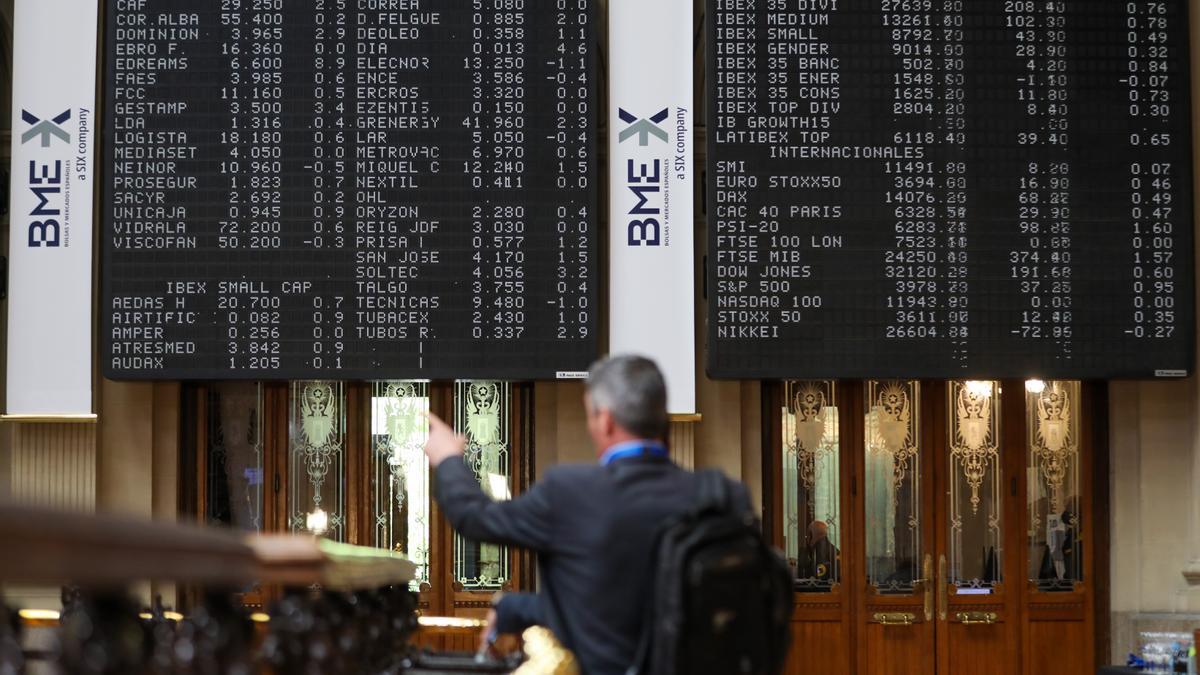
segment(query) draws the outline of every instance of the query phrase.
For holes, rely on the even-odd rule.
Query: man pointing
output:
[[[638,356],[619,356],[599,361],[590,370],[584,400],[588,430],[600,461],[595,465],[554,466],[527,493],[511,501],[495,502],[481,490],[477,477],[462,461],[466,439],[435,416],[430,416],[431,430],[426,452],[435,471],[435,496],[444,513],[461,536],[478,541],[526,547],[538,553],[541,578],[539,594],[507,594],[495,606],[497,631],[515,633],[536,622],[548,626],[575,655],[586,675],[623,675],[634,661],[650,596],[656,534],[664,522],[686,511],[697,499],[699,481],[670,461],[665,443],[668,425],[666,386],[655,363]],[[748,495],[741,484],[730,484],[735,505],[749,512]]]

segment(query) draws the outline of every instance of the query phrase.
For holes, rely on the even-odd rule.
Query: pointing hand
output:
[[[428,439],[424,449],[431,465],[436,468],[442,461],[455,456],[460,456],[465,452],[466,438],[458,433],[435,414],[429,413],[427,415],[430,427]]]

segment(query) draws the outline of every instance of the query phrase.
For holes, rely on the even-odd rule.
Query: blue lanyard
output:
[[[644,455],[652,457],[665,458],[669,456],[667,449],[662,443],[645,441],[630,441],[612,446],[602,455],[600,461],[601,465],[606,466],[617,460]]]

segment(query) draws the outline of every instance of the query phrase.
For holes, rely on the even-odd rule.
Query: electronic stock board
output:
[[[577,375],[596,357],[598,316],[598,195],[596,42],[594,0],[479,0],[449,3],[427,0],[107,0],[103,213],[102,359],[106,376],[120,379],[483,378],[551,378]]]
[[[1169,377],[1186,375],[1193,368],[1194,336],[1191,114],[1187,10],[1182,0],[709,0],[707,4],[708,188],[708,370],[714,377]]]

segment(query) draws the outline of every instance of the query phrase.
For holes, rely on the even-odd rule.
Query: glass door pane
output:
[[[205,501],[206,521],[211,524],[220,524],[244,530],[259,531],[263,530],[263,400],[261,384],[253,382],[217,382],[209,385],[207,407],[207,460]]]
[[[371,410],[371,470],[374,531],[374,545],[401,553],[417,565],[417,575],[412,585],[415,590],[429,580],[430,527],[429,516],[429,465],[423,449],[428,437],[429,385],[425,382],[373,382]]]
[[[959,588],[959,593],[988,592],[1002,580],[1003,543],[1002,530],[1003,506],[999,448],[1001,407],[1000,402],[1001,386],[996,381],[953,381],[947,383],[949,457],[948,494],[948,533],[949,583]]]
[[[840,449],[838,409],[836,405],[836,383],[832,381],[792,381],[784,384],[785,405],[782,411],[783,447],[783,496],[785,548],[789,563],[795,571],[797,590],[811,592],[829,592],[840,579],[841,520],[840,515]]]
[[[296,381],[291,383],[289,430],[288,528],[292,531],[309,531],[337,541],[345,541],[346,534],[345,489],[345,459],[346,397],[343,383],[323,381]]]
[[[922,540],[920,437],[920,383],[915,381],[872,381],[865,386],[865,469],[864,478],[866,563],[868,581],[880,595],[911,595],[922,574]]]
[[[1026,385],[1027,440],[1028,454],[1027,477],[1029,561],[1029,579],[1043,592],[1073,591],[1077,581],[1082,581],[1082,550],[1080,522],[1080,383],[1076,381],[1030,381]]]
[[[454,427],[464,433],[467,439],[465,462],[477,476],[484,491],[496,500],[510,499],[511,471],[511,386],[508,382],[486,381],[458,381],[454,389]],[[456,581],[466,590],[495,590],[501,588],[510,577],[508,547],[470,541],[455,533],[454,537],[454,573]]]

